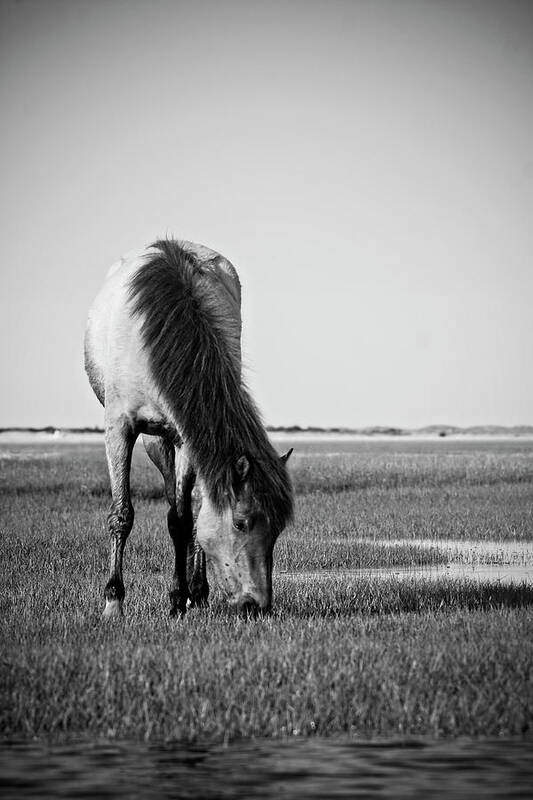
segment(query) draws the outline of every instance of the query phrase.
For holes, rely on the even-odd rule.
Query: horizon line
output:
[[[453,433],[470,432],[510,431],[525,430],[533,433],[533,424],[517,424],[513,425],[497,424],[481,424],[462,426],[445,423],[441,424],[433,423],[428,425],[414,426],[368,425],[360,426],[330,426],[314,425],[302,426],[297,424],[285,425],[266,425],[265,429],[269,432],[302,433],[344,433],[348,434],[367,433],[398,435],[416,432],[435,432],[444,435]],[[33,433],[83,433],[104,434],[105,428],[98,426],[63,426],[49,425],[45,426],[0,426],[0,434],[20,432]]]

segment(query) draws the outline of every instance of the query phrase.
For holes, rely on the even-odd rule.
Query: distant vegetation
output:
[[[462,427],[447,425],[431,425],[419,428],[403,428],[387,426],[370,426],[361,428],[308,426],[291,425],[289,426],[267,426],[267,430],[274,433],[301,434],[346,434],[367,436],[384,435],[390,436],[429,435],[447,436],[452,435],[485,435],[510,436],[533,435],[533,425],[505,426],[493,425]],[[32,427],[0,427],[0,434],[18,432],[55,434],[53,433],[76,434],[90,433],[99,434],[105,433],[102,427],[63,427],[48,426],[40,428]]]
[[[57,427],[53,426],[37,427],[27,427],[15,426],[13,427],[0,427],[0,434],[5,433],[46,433],[48,434],[63,433],[67,434],[72,433],[76,434],[85,433],[93,433],[97,434],[104,433],[104,429],[96,426],[92,427]]]

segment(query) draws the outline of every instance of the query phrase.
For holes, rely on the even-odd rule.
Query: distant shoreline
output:
[[[442,438],[463,439],[533,439],[533,426],[476,426],[465,428],[442,425],[434,425],[416,429],[404,429],[379,426],[357,429],[345,428],[299,427],[266,426],[271,439],[275,441],[294,440],[307,441],[317,439],[324,441],[339,440],[387,440],[396,439],[413,440]],[[61,443],[103,442],[104,429],[98,428],[58,428],[48,426],[43,428],[34,428],[12,427],[0,428],[0,443],[44,443],[48,442]]]

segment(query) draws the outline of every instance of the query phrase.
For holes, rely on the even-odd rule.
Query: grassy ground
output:
[[[511,736],[529,734],[533,716],[533,587],[443,579],[354,578],[347,575],[318,580],[282,574],[327,569],[439,563],[450,557],[438,546],[452,539],[532,540],[533,443],[463,444],[440,442],[352,443],[352,453],[333,443],[296,454],[292,467],[297,496],[297,521],[281,538],[276,552],[275,611],[271,618],[246,623],[232,616],[215,591],[209,611],[192,611],[183,622],[167,618],[166,591],[173,559],[165,527],[166,510],[157,473],[139,453],[134,466],[136,525],[126,548],[126,618],[107,626],[100,619],[107,561],[106,515],[108,484],[101,446],[55,445],[0,448],[2,474],[0,728],[3,738],[133,737],[138,739],[225,740],[246,736],[353,735]],[[420,538],[432,540],[430,548],[408,542]]]

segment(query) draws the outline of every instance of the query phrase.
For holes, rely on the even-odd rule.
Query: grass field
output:
[[[533,442],[518,440],[502,442],[412,441],[299,443],[291,466],[297,497],[296,521],[277,543],[273,615],[247,623],[233,616],[214,590],[209,611],[192,610],[183,621],[167,617],[167,590],[172,562],[159,476],[140,451],[135,457],[133,483],[136,523],[125,554],[126,615],[119,623],[103,624],[101,616],[108,558],[105,525],[109,489],[102,446],[84,444],[0,445],[1,491],[1,603],[0,728],[3,739],[135,738],[141,740],[227,741],[242,737],[427,735],[437,737],[530,736],[533,717],[533,586],[442,578],[353,575],[350,571],[372,567],[415,567],[450,560],[449,541],[532,542]],[[323,570],[334,573],[319,580],[305,574]]]

